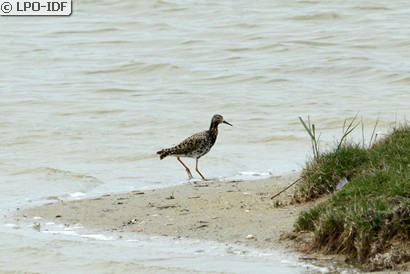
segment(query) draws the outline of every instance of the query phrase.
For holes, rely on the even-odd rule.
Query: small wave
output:
[[[83,30],[75,31],[58,31],[53,33],[56,35],[63,35],[63,36],[67,35],[80,34],[86,34],[97,33],[114,32],[119,30],[116,28],[104,28],[100,29]]]
[[[393,83],[398,83],[409,84],[410,82],[410,76],[406,76],[408,77],[404,77],[397,80],[390,82]]]
[[[100,93],[122,93],[131,92],[135,92],[135,90],[128,89],[116,88],[107,88],[103,89],[100,89],[95,92]]]
[[[153,63],[135,62],[114,66],[110,68],[99,70],[85,72],[90,75],[97,74],[108,74],[112,73],[114,74],[119,73],[117,74],[129,73],[134,75],[136,73],[142,73],[163,72],[167,72],[180,69],[179,66],[168,63]]]
[[[239,172],[236,174],[231,176],[223,177],[219,178],[219,181],[224,182],[232,182],[248,180],[252,180],[267,179],[272,177],[273,176],[272,172],[263,172],[245,171],[241,171],[243,172]]]
[[[14,173],[11,175],[28,175],[30,174],[44,176],[49,179],[54,181],[56,179],[63,179],[90,183],[97,184],[102,184],[102,182],[96,178],[92,176],[84,174],[67,171],[49,167],[36,167],[38,168],[27,169],[21,170]]]
[[[357,10],[374,11],[387,11],[392,10],[384,6],[360,6],[358,7],[352,8]]]
[[[240,175],[247,176],[269,176],[273,175],[269,172],[257,172],[247,171],[243,171],[245,172],[241,172],[237,173]]]
[[[200,44],[205,42],[203,40],[195,39],[188,39],[190,40],[185,40],[180,43],[180,45],[186,46],[187,45],[195,45]]]
[[[315,14],[305,15],[295,16],[288,18],[291,20],[314,21],[317,20],[331,20],[340,19],[342,16],[336,13],[317,13]]]
[[[254,24],[247,22],[230,22],[228,23],[217,25],[213,28],[216,29],[239,29],[243,31],[248,29],[250,30],[258,28],[259,26],[258,24]]]
[[[83,228],[83,226],[79,224],[75,224],[75,225],[68,227],[63,226],[65,225],[57,225],[53,222],[49,222],[49,223],[42,224],[39,226],[45,226],[46,228],[40,231],[43,233],[55,235],[76,236],[83,238],[95,240],[106,241],[110,241],[115,239],[114,237],[108,236],[101,234],[83,234],[81,233]]]
[[[281,136],[270,136],[254,140],[253,142],[256,143],[269,143],[285,141],[289,142],[292,141],[297,141],[304,140],[303,138],[293,135],[283,135]]]
[[[295,40],[297,41],[288,41],[288,43],[299,44],[299,45],[314,46],[334,46],[337,44],[328,42],[309,41],[301,41]]]

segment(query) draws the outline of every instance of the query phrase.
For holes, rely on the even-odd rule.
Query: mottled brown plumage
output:
[[[212,119],[209,130],[197,133],[189,137],[184,140],[179,144],[173,147],[169,148],[163,149],[157,152],[160,156],[160,160],[168,156],[175,156],[180,163],[184,166],[188,175],[191,180],[193,177],[188,167],[181,161],[180,157],[190,157],[196,159],[196,170],[201,177],[205,180],[204,176],[201,173],[198,168],[198,160],[203,156],[209,152],[216,141],[218,133],[218,125],[221,123],[225,123],[232,126],[231,124],[224,120],[221,115],[215,114]]]

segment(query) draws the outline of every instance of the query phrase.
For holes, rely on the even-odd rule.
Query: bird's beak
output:
[[[224,120],[223,123],[227,124],[231,126],[234,126],[228,122]]]

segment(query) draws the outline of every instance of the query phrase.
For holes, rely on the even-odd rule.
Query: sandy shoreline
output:
[[[58,223],[71,224],[80,224],[88,228],[102,231],[135,233],[197,239],[213,240],[223,242],[242,243],[256,248],[270,249],[287,246],[291,242],[277,241],[284,232],[292,232],[294,222],[300,212],[304,209],[307,205],[286,205],[290,199],[289,194],[293,190],[288,190],[272,201],[270,197],[298,178],[298,173],[289,176],[272,178],[263,180],[232,182],[202,182],[194,185],[189,183],[167,188],[144,191],[135,191],[123,194],[107,195],[98,198],[52,203],[18,211],[15,217],[29,220],[37,216]],[[279,201],[286,206],[278,206],[274,204]]]

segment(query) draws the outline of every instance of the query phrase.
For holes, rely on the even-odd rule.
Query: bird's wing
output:
[[[187,138],[181,142],[181,143],[174,147],[175,151],[174,150],[174,154],[186,154],[195,151],[199,147],[203,146],[206,141],[206,131],[202,132],[200,132],[193,135]]]

